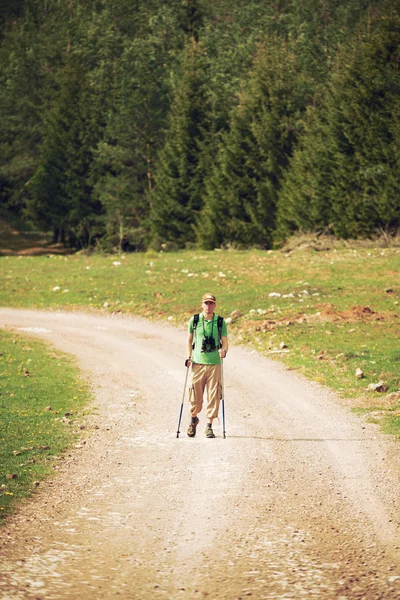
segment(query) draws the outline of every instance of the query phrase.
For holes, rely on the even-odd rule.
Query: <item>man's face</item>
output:
[[[213,314],[215,307],[215,302],[214,302],[210,300],[207,300],[202,303],[203,308],[203,312],[208,315],[211,314]]]

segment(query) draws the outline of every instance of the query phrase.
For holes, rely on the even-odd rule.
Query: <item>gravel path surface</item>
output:
[[[299,377],[279,365],[242,348],[231,348],[224,366],[227,439],[222,438],[222,425],[215,425],[216,439],[204,438],[205,418],[201,419],[196,438],[187,438],[188,406],[186,399],[180,439],[176,432],[185,374],[186,333],[168,327],[130,318],[106,317],[69,313],[0,309],[0,325],[37,335],[76,357],[94,387],[95,407],[87,425],[87,443],[61,460],[56,478],[41,485],[37,494],[0,531],[0,599],[55,599],[211,599],[365,599],[400,599],[400,444],[349,412],[332,393]]]

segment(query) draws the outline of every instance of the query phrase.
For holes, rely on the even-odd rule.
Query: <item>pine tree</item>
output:
[[[155,234],[163,241],[172,241],[182,246],[195,240],[194,224],[202,205],[203,174],[199,170],[200,147],[207,127],[207,117],[209,109],[206,99],[205,90],[206,75],[201,45],[192,40],[186,50],[180,78],[175,88],[168,123],[165,144],[160,153],[158,166],[155,178],[156,186],[151,196],[152,208],[152,220]]]
[[[301,119],[309,98],[309,90],[297,68],[295,57],[283,41],[273,38],[260,47],[249,79],[240,95],[239,105],[233,111],[229,131],[223,137],[217,163],[213,172],[206,183],[207,194],[203,211],[198,224],[198,237],[201,244],[206,247],[224,244],[243,246],[256,245],[267,249],[272,243],[272,235],[275,225],[275,213],[277,196],[284,172],[301,128]]]
[[[330,226],[333,219],[329,191],[334,175],[334,157],[327,144],[327,123],[323,105],[308,106],[307,114],[304,124],[304,132],[297,145],[286,172],[282,186],[278,196],[277,209],[276,230],[274,234],[274,240],[279,243],[286,239],[290,234],[298,230],[305,231],[320,231]]]
[[[146,3],[141,9],[137,18],[139,23],[134,40],[122,36],[122,51],[114,58],[112,75],[107,86],[109,97],[105,130],[97,148],[92,176],[95,194],[105,211],[105,236],[103,242],[103,247],[127,250],[143,250],[148,246],[150,234],[150,198],[154,185],[155,157],[162,144],[167,113],[169,108],[170,72],[174,70],[176,59],[173,51],[177,42],[174,33],[177,18],[171,13],[161,12],[159,19],[154,18],[151,26],[145,18],[149,7]],[[176,36],[180,39],[181,35],[179,31]]]
[[[48,115],[41,153],[40,167],[32,182],[33,196],[27,207],[28,213],[35,222],[45,228],[58,232],[62,240],[68,235],[69,242],[74,246],[80,247],[88,245],[91,236],[90,225],[90,216],[100,212],[100,207],[97,202],[92,200],[91,187],[88,180],[96,137],[90,113],[93,98],[90,94],[90,89],[86,84],[86,75],[83,67],[72,57],[61,78],[59,95]]]
[[[40,143],[42,114],[46,104],[46,99],[51,89],[51,74],[45,73],[43,67],[42,38],[27,12],[26,17],[8,26],[0,51],[0,153],[2,159],[0,163],[0,184],[2,188],[2,199],[10,209],[18,213],[22,212],[26,199],[30,195],[29,182],[38,165],[38,144]]]
[[[49,113],[58,101],[61,74],[70,56],[76,52],[88,29],[88,22],[92,15],[92,2],[60,3],[46,3],[46,7],[40,0],[34,0],[25,3],[18,19],[8,24],[1,49],[0,72],[1,81],[0,90],[0,149],[3,160],[0,169],[0,176],[6,188],[8,207],[23,214],[26,206],[31,203],[35,177],[40,167],[43,138],[46,134],[49,121]],[[34,215],[33,204],[27,212],[32,218]]]
[[[400,79],[399,59],[400,47],[400,8],[397,3],[389,1],[371,14],[369,19],[365,21],[347,51],[337,73],[333,76],[331,90],[328,101],[329,136],[335,157],[335,175],[330,194],[336,234],[345,237],[369,235],[378,227],[391,228],[400,226],[400,204],[398,200],[400,193],[399,113]]]
[[[393,229],[400,225],[400,206],[398,201],[400,189],[399,116],[398,100],[400,89],[398,57],[400,46],[400,10],[390,0],[377,10],[373,11],[361,23],[356,33],[337,57],[335,69],[325,90],[320,104],[309,112],[304,134],[290,164],[279,200],[277,233],[276,238],[280,240],[297,229],[310,231],[331,225],[334,232],[343,238],[370,235],[378,228]]]

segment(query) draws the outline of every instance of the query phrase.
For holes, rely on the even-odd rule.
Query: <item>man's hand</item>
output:
[[[219,354],[221,359],[224,358],[226,358],[226,354],[227,354],[226,350],[222,349],[219,349]]]
[[[189,367],[190,366],[192,361],[191,358],[192,357],[190,357],[185,360],[185,365],[188,369]]]

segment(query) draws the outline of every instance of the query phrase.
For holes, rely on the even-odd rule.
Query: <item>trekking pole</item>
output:
[[[225,416],[224,397],[224,386],[223,367],[223,360],[221,357],[221,377],[222,397],[222,411],[223,431],[223,436],[224,440],[226,438],[225,421]]]
[[[176,437],[179,438],[180,431],[180,427],[183,410],[184,400],[186,391],[187,381],[189,370],[188,361],[187,359],[185,363],[186,367],[186,374],[184,387],[183,392],[179,418],[177,433]]]

